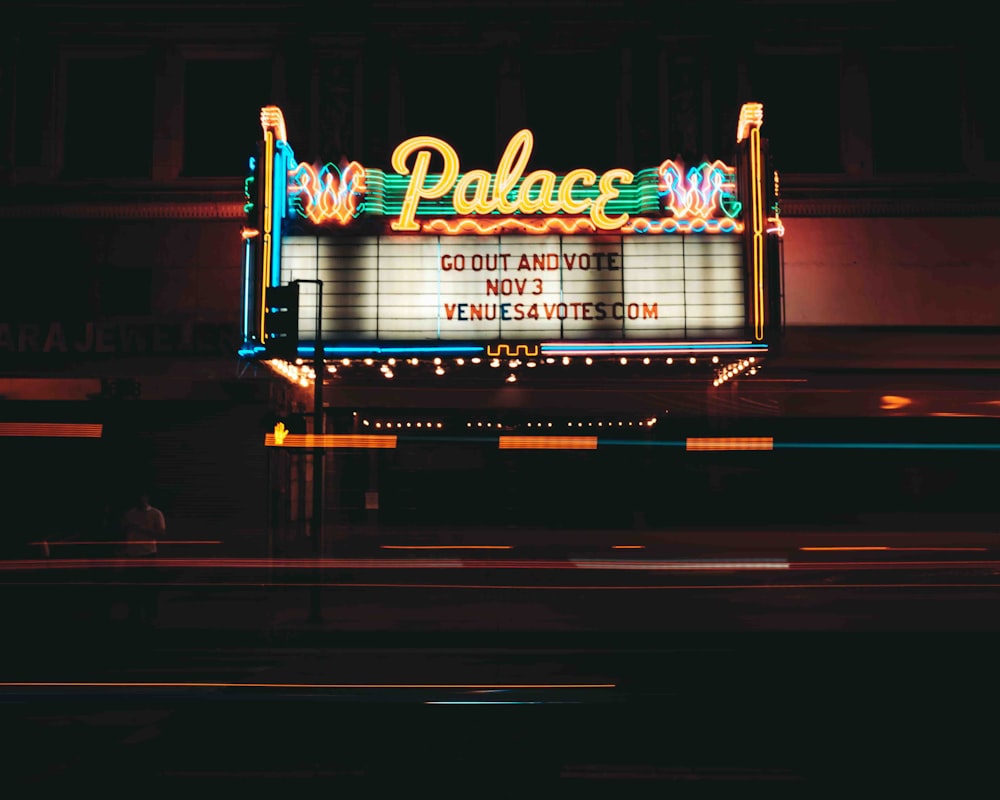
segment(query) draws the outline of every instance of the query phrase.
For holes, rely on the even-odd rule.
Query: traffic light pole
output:
[[[325,367],[322,334],[322,307],[323,281],[316,279],[299,279],[296,283],[311,283],[317,285],[316,322],[314,353],[314,399],[313,432],[318,437],[324,433],[323,386],[325,375]],[[324,449],[317,438],[313,453],[313,529],[312,534],[314,555],[318,563],[324,554],[324,477],[323,473]],[[320,583],[323,576],[323,568],[318,568],[317,578],[311,594],[310,621],[321,622],[323,618],[322,607],[322,597]]]

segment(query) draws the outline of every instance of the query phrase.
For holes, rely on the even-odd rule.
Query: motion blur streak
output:
[[[572,562],[578,567],[585,569],[654,570],[742,570],[765,569],[788,569],[789,563],[784,559],[736,560],[707,560],[648,561],[644,560],[636,561],[612,560],[606,561],[576,560]]]
[[[662,570],[731,570],[788,569],[788,561],[778,559],[716,560],[711,559],[663,561],[651,560],[619,560],[429,559],[410,558],[406,559],[285,559],[209,558],[159,558],[155,559],[141,558],[78,559],[30,559],[0,562],[0,571],[21,571],[46,569],[115,568],[152,568],[163,567],[253,569],[443,569],[545,569]]]
[[[686,440],[686,450],[691,451],[747,450],[762,450],[767,451],[774,449],[774,442],[772,437],[712,437],[708,438],[691,437]]]
[[[618,688],[615,683],[554,684],[550,683],[500,684],[469,684],[427,683],[404,684],[394,683],[302,683],[208,682],[164,682],[70,681],[0,681],[0,688],[206,688],[315,689],[599,689]]]
[[[225,581],[186,581],[182,583],[99,581],[60,581],[59,586],[140,586],[166,588],[187,587],[220,588],[309,588],[314,587],[352,589],[452,589],[490,591],[494,590],[599,591],[685,591],[749,590],[848,589],[929,589],[956,588],[999,589],[1000,582],[986,583],[967,582],[957,583],[906,583],[802,583],[688,584],[657,584],[635,585],[610,584],[598,585],[563,584],[474,584],[409,582],[405,583],[326,581],[322,582],[299,582],[259,581],[247,582]],[[50,586],[49,582],[20,581],[15,586]]]
[[[13,422],[0,422],[0,437],[47,437],[70,438],[102,438],[103,424],[47,423]]]
[[[512,545],[380,545],[380,549],[393,550],[508,550],[512,549]]]
[[[798,549],[801,551],[923,551],[928,552],[933,551],[948,552],[973,551],[984,552],[988,549],[984,547],[902,547],[880,546],[859,546],[855,547],[847,546],[838,547],[832,546],[826,547],[802,547]]]
[[[579,449],[596,450],[598,445],[598,438],[587,436],[571,436],[567,437],[547,436],[503,436],[499,436],[499,449]]]
[[[794,569],[832,570],[837,569],[895,569],[931,568],[942,569],[969,568],[995,568],[1000,567],[1000,561],[992,560],[973,561],[969,560],[951,560],[929,561],[904,560],[900,561],[859,561],[855,562],[843,561],[834,562],[830,561],[818,562],[794,562],[790,565]]]
[[[53,540],[52,541],[30,542],[32,546],[90,546],[123,545],[122,541],[111,540],[101,541],[66,540]],[[133,544],[180,545],[195,545],[204,544],[219,545],[224,543],[220,540],[161,540],[133,540],[128,543]]]
[[[880,551],[889,550],[889,548],[885,546],[860,546],[856,547],[844,546],[830,546],[828,547],[804,547],[798,548],[802,551],[864,551],[869,550]]]

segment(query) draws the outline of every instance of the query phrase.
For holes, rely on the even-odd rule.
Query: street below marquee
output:
[[[391,775],[453,783],[494,770],[500,783],[553,779],[669,782],[670,786],[765,784],[770,791],[824,784],[846,788],[869,774],[913,785],[895,771],[921,749],[930,726],[964,720],[970,707],[986,708],[998,662],[993,644],[1000,627],[1000,533],[967,527],[954,530],[785,530],[741,531],[586,536],[541,547],[502,531],[445,532],[408,544],[341,542],[343,553],[322,561],[162,557],[158,563],[57,559],[3,563],[4,657],[0,673],[0,720],[9,734],[7,781],[48,788],[98,780],[126,748],[131,758],[114,766],[117,776],[199,787],[216,779],[274,782],[291,778],[328,785]],[[985,743],[964,727],[924,765],[920,780],[970,781],[985,768]],[[157,599],[155,621],[132,623],[128,608],[151,594]],[[470,714],[491,714],[487,732],[467,741],[460,733]],[[970,758],[969,771],[957,778],[939,767],[941,756]],[[856,729],[854,718],[873,708],[882,709],[879,729]]]

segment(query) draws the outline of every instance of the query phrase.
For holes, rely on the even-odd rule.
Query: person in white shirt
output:
[[[162,538],[165,531],[165,521],[162,512],[158,509],[150,505],[147,493],[141,493],[137,499],[137,503],[125,513],[123,522],[126,544],[126,554],[131,557],[155,556],[157,552],[157,541]]]
[[[162,539],[165,529],[165,521],[162,512],[150,504],[148,494],[143,492],[138,495],[136,504],[124,513],[123,522],[126,555],[130,558],[141,559],[155,559],[158,551],[157,542]],[[151,575],[142,574],[131,588],[129,604],[128,602],[130,622],[150,624],[154,623],[158,615],[158,592],[154,583],[150,582]]]

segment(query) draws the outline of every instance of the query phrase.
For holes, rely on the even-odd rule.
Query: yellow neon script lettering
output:
[[[526,214],[541,212],[554,215],[558,210],[560,205],[552,199],[555,194],[556,175],[550,171],[539,170],[529,173],[522,183],[518,193],[517,206]],[[530,195],[531,187],[538,183],[538,191],[534,199]]]
[[[632,173],[623,169],[612,169],[602,175],[599,184],[599,195],[594,202],[590,212],[591,217],[596,227],[603,230],[613,230],[621,227],[628,221],[628,215],[623,213],[613,219],[606,216],[605,207],[608,202],[619,195],[619,191],[612,186],[613,182],[618,181],[626,185],[631,184],[634,177]]]
[[[579,182],[586,186],[592,186],[597,180],[597,175],[590,169],[575,169],[566,174],[559,188],[559,206],[567,213],[586,213],[592,205],[592,199],[586,198],[577,201],[572,197],[572,189],[575,183]]]
[[[461,214],[470,214],[474,213],[485,214],[491,213],[496,206],[495,200],[491,201],[489,191],[492,176],[484,170],[471,170],[460,179],[456,187],[453,199],[453,205],[456,211]],[[471,199],[468,196],[468,189],[470,185],[475,185],[475,191]]]
[[[631,184],[635,176],[626,169],[612,169],[600,176],[588,169],[575,169],[566,174],[557,190],[555,173],[544,170],[533,171],[521,179],[533,148],[533,135],[525,128],[515,134],[508,143],[494,176],[482,170],[473,170],[459,178],[459,159],[455,150],[443,140],[428,136],[411,138],[398,146],[391,159],[393,169],[402,176],[411,173],[405,162],[415,154],[411,178],[403,202],[399,219],[390,225],[397,231],[418,231],[421,225],[415,221],[418,204],[423,199],[437,199],[444,196],[454,187],[453,206],[457,214],[525,214],[546,213],[589,214],[594,226],[601,230],[616,230],[627,223],[629,214],[623,213],[612,219],[605,214],[606,205],[620,195],[617,185]],[[436,183],[425,187],[432,152],[440,153],[445,163]],[[576,185],[591,187],[597,182],[600,194],[596,199],[574,197],[573,190]],[[515,198],[510,196],[521,180]]]
[[[494,188],[494,198],[497,208],[501,213],[510,214],[515,212],[518,207],[519,200],[511,201],[508,197],[523,173],[533,148],[533,135],[528,129],[522,129],[512,137],[503,154],[498,167]]]
[[[399,145],[392,154],[391,162],[394,170],[401,175],[407,175],[410,171],[406,166],[406,160],[412,153],[416,153],[412,174],[403,203],[399,219],[390,226],[395,230],[406,231],[417,231],[421,227],[414,221],[419,199],[436,199],[444,196],[454,184],[458,176],[459,168],[459,160],[456,151],[443,140],[428,136],[413,137]],[[443,156],[444,166],[436,184],[429,187],[424,187],[431,156],[431,150],[435,150]]]

